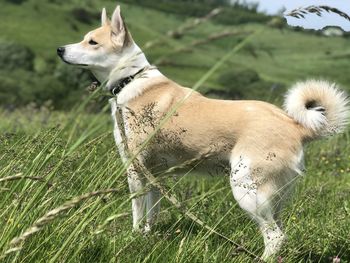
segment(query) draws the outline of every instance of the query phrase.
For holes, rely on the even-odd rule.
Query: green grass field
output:
[[[44,106],[39,108],[27,105],[12,111],[0,110],[0,262],[189,262],[254,262],[252,258],[223,239],[194,223],[166,200],[162,200],[162,211],[156,228],[148,235],[133,233],[131,229],[131,202],[126,177],[114,143],[108,105],[99,113],[90,113],[91,101],[78,98],[77,102],[85,102],[68,111],[54,111]],[[144,48],[149,41],[161,41],[160,45],[144,50],[152,62],[159,62],[159,69],[172,79],[191,87],[220,59],[228,53],[244,36],[233,36],[191,48],[186,52],[176,52],[178,48],[189,47],[191,42],[207,38],[211,34],[228,30],[244,32],[263,30],[239,51],[231,56],[198,90],[204,93],[210,89],[228,89],[217,80],[223,72],[239,69],[251,69],[257,72],[262,80],[271,83],[280,83],[287,87],[297,80],[320,77],[338,82],[349,91],[350,84],[349,65],[349,38],[327,38],[287,29],[279,30],[260,24],[249,24],[230,26],[207,22],[190,31],[181,39],[173,39],[166,36],[166,32],[192,22],[194,18],[173,15],[135,5],[122,3],[122,9],[135,40]],[[304,176],[299,178],[295,192],[282,214],[282,220],[287,239],[275,262],[339,262],[350,262],[350,130],[344,134],[330,139],[311,143],[305,148],[307,170]],[[55,56],[55,50],[58,45],[79,41],[85,31],[99,25],[96,19],[91,26],[75,21],[70,14],[71,8],[83,5],[78,0],[59,5],[40,0],[29,0],[18,6],[1,1],[0,18],[1,40],[27,44],[35,53],[35,73],[48,75],[47,67],[51,62],[60,63]],[[263,251],[263,240],[257,227],[236,204],[232,195],[228,178],[190,174],[183,177],[170,177],[164,182],[185,207],[211,227],[240,244],[256,255],[261,255]],[[248,97],[281,103],[281,91],[260,93],[258,86]],[[105,5],[111,11],[116,3],[109,1],[86,1],[86,7],[92,10],[100,9]],[[12,79],[12,74],[0,70],[0,74]],[[87,96],[83,90],[78,94]]]
[[[131,232],[130,197],[125,175],[117,154],[111,130],[112,124],[107,114],[87,115],[81,110],[70,113],[49,112],[28,110],[11,113],[2,112],[0,116],[3,121],[1,125],[0,173],[1,207],[1,253],[3,262],[249,262],[253,260],[240,250],[192,222],[165,200],[162,201],[162,209],[159,222],[153,232],[145,236]],[[349,132],[339,137],[309,145],[306,150],[307,173],[297,183],[295,194],[283,212],[282,219],[288,238],[279,256],[286,262],[332,262],[331,258],[338,257],[344,262],[350,261],[349,222],[350,205],[349,176],[350,169]],[[207,224],[260,256],[263,250],[263,241],[256,225],[241,211],[233,198],[227,177],[202,177],[196,174],[177,178],[169,177],[166,183],[184,206]],[[115,193],[87,197],[82,195],[113,188]],[[25,238],[14,244],[10,241],[28,231]],[[48,217],[47,212],[59,208],[64,208],[60,211]],[[5,178],[18,175],[26,178],[11,180]]]

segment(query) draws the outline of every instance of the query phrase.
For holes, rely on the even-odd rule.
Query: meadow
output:
[[[131,231],[131,202],[124,169],[120,161],[112,135],[112,124],[106,99],[97,98],[82,88],[67,87],[75,90],[67,100],[76,100],[68,110],[58,105],[52,109],[52,103],[25,104],[9,109],[8,105],[0,110],[0,262],[231,262],[254,262],[253,258],[216,234],[198,225],[167,201],[162,199],[162,211],[156,228],[146,236]],[[280,104],[285,89],[296,81],[311,77],[322,77],[340,83],[342,87],[350,87],[348,38],[327,38],[311,33],[284,28],[273,28],[261,23],[245,23],[232,26],[208,21],[188,31],[179,40],[166,35],[169,31],[193,23],[194,17],[185,17],[123,2],[122,9],[135,40],[144,48],[147,55],[167,76],[189,87],[197,87],[200,92],[215,96],[223,93],[228,96],[252,99],[261,99]],[[276,261],[281,262],[350,262],[350,130],[331,139],[310,143],[305,150],[307,171],[297,181],[295,192],[282,214],[284,230],[288,237]],[[84,32],[99,24],[98,19],[92,20],[92,26],[69,18],[71,8],[83,6],[81,1],[69,1],[61,6],[51,2],[31,0],[18,5],[2,2],[0,31],[3,39],[27,45],[35,52],[34,68],[28,73],[38,78],[52,73],[50,68],[60,67],[54,57],[55,48],[61,44],[78,41]],[[198,175],[190,173],[182,177],[169,176],[163,183],[181,202],[186,210],[191,212],[213,229],[238,243],[255,255],[263,253],[263,240],[257,227],[238,206],[233,198],[227,177]],[[194,41],[207,40],[208,36],[221,32],[237,32],[237,34],[200,45],[193,45]],[[233,54],[201,85],[196,85],[229,51]],[[97,4],[88,2],[91,10],[105,6],[112,10],[115,4],[111,1],[101,1]],[[231,51],[252,32],[260,32],[235,52]],[[0,77],[12,79],[17,73],[0,69]],[[56,89],[48,81],[47,89]],[[72,29],[72,22],[78,29]],[[2,95],[12,92],[7,90]]]

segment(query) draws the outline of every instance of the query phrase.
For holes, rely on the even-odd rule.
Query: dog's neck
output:
[[[98,68],[91,69],[92,73],[93,73],[100,83],[106,83],[107,90],[116,83],[121,80],[135,74],[143,68],[151,66],[141,49],[133,42],[131,45],[123,49],[117,58],[110,67],[102,69]]]
[[[134,43],[123,50],[118,56],[114,58],[115,60],[112,67],[103,70],[93,69],[91,70],[100,83],[106,83],[106,90],[112,91],[115,86],[126,78],[131,77],[133,80],[128,83],[119,91],[118,96],[118,104],[127,104],[131,100],[137,97],[143,93],[147,86],[146,84],[149,79],[155,77],[164,76],[154,67],[152,67],[139,47]],[[135,74],[141,71],[143,76],[139,78],[135,78]]]

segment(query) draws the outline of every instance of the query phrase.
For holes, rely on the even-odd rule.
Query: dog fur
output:
[[[264,238],[265,245],[264,260],[276,254],[281,246],[284,235],[278,222],[277,217],[282,207],[282,202],[296,178],[303,172],[303,146],[311,140],[341,132],[347,126],[349,109],[346,95],[333,85],[327,82],[314,80],[298,83],[287,93],[283,110],[271,104],[259,101],[233,101],[209,99],[190,89],[181,86],[167,78],[155,68],[151,67],[144,54],[133,40],[121,16],[119,5],[115,10],[110,21],[104,8],[102,12],[102,27],[87,33],[82,42],[62,47],[59,54],[64,61],[91,70],[100,82],[106,82],[107,90],[120,80],[145,68],[141,75],[123,88],[117,97],[111,99],[112,116],[115,122],[114,136],[122,159],[127,163],[127,157],[118,124],[117,111],[121,106],[128,147],[131,153],[137,154],[140,147],[170,110],[176,108],[175,112],[140,153],[137,158],[154,175],[192,159],[203,159],[196,167],[197,170],[211,173],[228,174],[234,197],[238,203],[258,224]],[[156,189],[151,189],[148,194],[132,199],[133,229],[140,230],[142,226],[146,231],[150,230],[159,211],[160,195]],[[127,169],[130,192],[134,193],[144,190],[146,182],[143,175],[131,164]]]

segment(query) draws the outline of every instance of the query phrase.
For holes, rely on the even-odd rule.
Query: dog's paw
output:
[[[149,234],[151,231],[152,230],[150,225],[149,224],[145,224],[144,226],[133,227],[133,228],[132,232],[136,234],[145,235],[145,236]]]
[[[145,224],[145,225],[143,229],[144,234],[147,234],[151,232],[151,228],[150,224]]]
[[[143,232],[143,228],[139,226],[133,226],[132,233],[138,234],[142,234]]]

